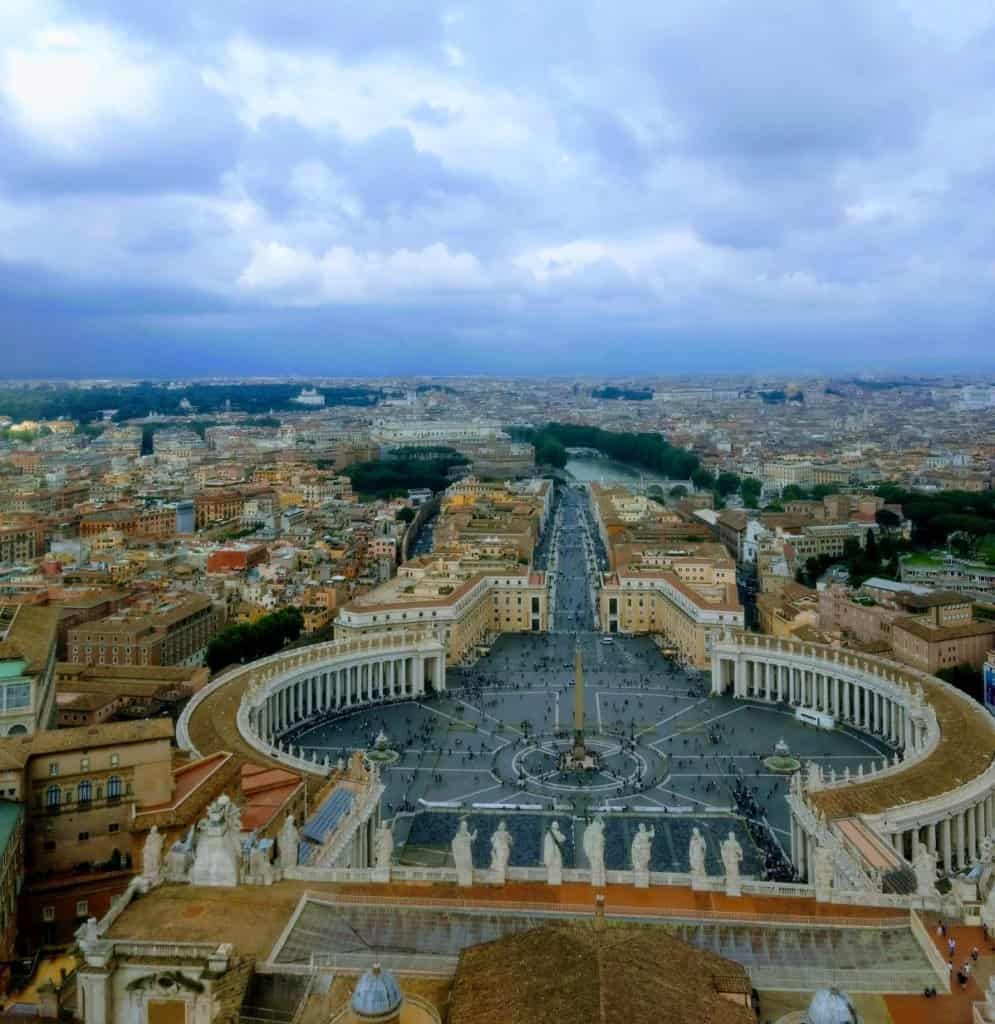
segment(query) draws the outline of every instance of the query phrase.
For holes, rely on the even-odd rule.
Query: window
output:
[[[89,840],[90,836],[89,831],[78,832],[78,841],[82,842]]]
[[[108,779],[107,786],[107,795],[109,800],[120,799],[122,792],[122,781],[120,777],[116,776],[112,776]]]
[[[52,808],[58,808],[61,802],[61,791],[58,786],[54,785],[47,788],[45,802],[47,807]]]
[[[89,915],[89,908],[87,900],[78,900],[76,903],[76,916],[84,918]]]
[[[116,753],[112,753],[110,756],[110,766],[115,767],[119,766],[120,762],[120,756]]]
[[[46,923],[51,923],[55,921],[55,910],[54,906],[46,906],[42,908],[42,920]]]
[[[117,823],[110,823],[108,826],[108,833],[113,834],[118,833],[120,829],[120,825]]]
[[[85,772],[89,771],[90,765],[90,761],[88,757],[83,757],[80,761],[80,771]]]
[[[30,702],[30,684],[24,683],[15,683],[3,687],[3,692],[4,708],[7,710],[20,709],[29,706]]]
[[[56,847],[56,844],[54,840],[45,840],[43,843],[43,847],[44,851],[49,852],[54,851]]]
[[[79,804],[89,803],[92,798],[92,786],[89,780],[82,780],[77,787],[77,800]]]
[[[58,762],[50,762],[48,766],[48,774],[51,778],[58,775]]]

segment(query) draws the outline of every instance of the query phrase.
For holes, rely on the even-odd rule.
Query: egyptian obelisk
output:
[[[572,760],[578,764],[583,762],[587,754],[584,741],[584,722],[585,710],[583,669],[581,651],[579,645],[575,649],[575,663],[574,706],[573,710],[574,726],[574,744],[572,754]]]

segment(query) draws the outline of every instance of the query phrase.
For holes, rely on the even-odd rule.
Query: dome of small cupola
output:
[[[382,969],[380,964],[376,964],[361,977],[354,991],[351,1001],[351,1008],[356,1021],[365,1024],[391,1024],[399,1019],[403,998],[401,990],[394,976],[390,971]]]
[[[846,994],[835,988],[818,990],[814,995],[810,1003],[804,1019],[805,1024],[859,1024],[859,1019],[856,1011],[850,999]]]

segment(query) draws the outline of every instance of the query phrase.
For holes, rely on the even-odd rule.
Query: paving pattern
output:
[[[787,778],[769,772],[762,763],[782,737],[803,761],[814,760],[841,773],[890,755],[890,751],[870,737],[844,729],[826,732],[798,723],[787,706],[757,705],[709,695],[709,678],[666,659],[650,637],[618,637],[609,645],[592,628],[590,585],[602,556],[583,497],[570,489],[562,499],[542,553],[557,581],[552,629],[548,634],[502,635],[475,665],[449,669],[446,693],[335,717],[287,734],[289,741],[332,761],[357,749],[368,749],[382,728],[401,757],[385,770],[384,817],[395,818],[396,846],[402,848],[412,828],[418,837],[423,829],[411,816],[439,804],[478,810],[523,807],[582,820],[607,808],[618,815],[654,815],[671,823],[659,829],[661,849],[654,848],[654,867],[666,871],[683,859],[675,853],[694,822],[716,835],[716,817],[733,810],[732,786],[740,778],[752,789],[774,833],[784,843],[788,835]],[[596,776],[566,779],[550,772],[551,762],[531,759],[528,750],[571,735],[573,699],[574,653],[580,647],[585,675],[585,732],[604,750],[632,751],[605,759],[604,770]]]

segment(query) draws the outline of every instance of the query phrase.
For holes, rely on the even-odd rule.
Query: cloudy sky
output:
[[[510,0],[436,4],[433,0],[0,0],[0,376],[216,373],[612,373],[890,367],[995,368],[995,9],[989,0],[665,0]]]

